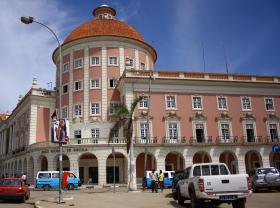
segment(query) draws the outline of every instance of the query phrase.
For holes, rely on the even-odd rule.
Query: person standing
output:
[[[27,177],[25,173],[23,171],[21,174],[21,178],[25,183],[26,185],[26,181]]]
[[[157,192],[157,186],[156,188],[157,183],[156,185],[157,177],[157,176],[154,169],[153,169],[151,173],[150,172],[151,183],[152,193],[155,192]]]
[[[164,186],[164,175],[162,171],[161,169],[158,177],[159,183],[161,190],[161,192],[163,192]]]

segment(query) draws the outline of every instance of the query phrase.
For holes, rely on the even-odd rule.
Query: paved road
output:
[[[184,207],[191,208],[189,203],[187,200],[184,206],[179,206],[175,200],[171,197],[170,190],[166,190],[162,193],[152,193],[149,191],[134,193],[129,192],[129,193],[126,192],[126,188],[119,188],[116,193],[112,193],[112,189],[108,188],[101,189],[85,189],[73,191],[68,191],[64,193],[64,197],[67,199],[65,204],[59,205],[54,202],[58,192],[56,191],[51,191],[47,192],[41,191],[31,191],[31,198],[25,204],[21,204],[13,202],[6,202],[4,203],[0,201],[0,208],[29,208],[34,206],[31,204],[38,200],[42,201],[40,205],[46,208],[57,208],[55,207],[64,208],[69,208],[69,204],[70,205],[81,208],[95,207],[102,208],[112,207],[117,208],[141,208],[145,207],[166,208],[180,208]],[[253,194],[247,201],[246,208],[280,208],[280,192],[263,192],[261,193]],[[219,207],[222,208],[228,208],[232,206],[224,204]]]

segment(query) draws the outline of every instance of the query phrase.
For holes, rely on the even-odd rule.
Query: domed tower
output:
[[[77,138],[77,143],[81,142],[81,138],[107,138],[109,130],[111,126],[110,119],[112,112],[112,106],[121,101],[119,93],[115,88],[120,77],[125,69],[152,70],[157,57],[155,49],[145,42],[141,34],[131,26],[115,18],[116,14],[115,9],[107,5],[102,5],[93,10],[94,19],[86,22],[77,27],[67,36],[62,45],[62,71],[59,70],[59,52],[58,47],[53,54],[53,60],[57,67],[56,80],[56,85],[58,90],[56,102],[56,108],[60,110],[60,115],[64,118],[68,118],[70,124],[71,130],[70,134],[71,138]]]

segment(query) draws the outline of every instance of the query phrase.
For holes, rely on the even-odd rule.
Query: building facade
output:
[[[109,141],[109,132],[114,123],[112,119],[115,104],[124,103],[128,106],[139,96],[144,97],[136,108],[133,119],[134,125],[133,135],[134,151],[133,159],[136,165],[136,176],[139,182],[143,175],[144,165],[144,154],[146,147],[148,152],[147,169],[178,170],[198,162],[225,162],[232,173],[245,173],[256,167],[265,166],[274,166],[280,168],[280,153],[272,152],[272,145],[279,145],[280,87],[280,77],[247,75],[170,71],[155,70],[154,66],[157,56],[155,49],[146,42],[139,32],[127,24],[115,19],[116,11],[107,5],[102,5],[93,11],[94,19],[84,23],[76,28],[67,36],[62,45],[62,69],[60,70],[58,48],[53,52],[53,60],[57,67],[56,80],[56,92],[39,89],[35,83],[29,92],[19,103],[7,120],[0,123],[0,174],[12,174],[26,172],[30,183],[34,183],[34,178],[38,170],[58,170],[58,146],[51,143],[50,116],[54,110],[58,109],[60,117],[68,119],[70,126],[70,142],[63,147],[63,169],[75,172],[84,182],[102,185],[113,182],[113,167],[112,146],[116,150],[116,183],[128,184],[129,161],[122,129]]]

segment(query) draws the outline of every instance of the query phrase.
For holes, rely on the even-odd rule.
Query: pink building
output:
[[[64,147],[63,168],[72,170],[86,183],[104,184],[112,183],[113,162],[111,153],[114,145],[116,153],[117,181],[124,184],[128,183],[128,167],[129,161],[122,129],[116,134],[112,142],[108,140],[109,132],[113,125],[112,117],[114,105],[121,102],[129,106],[137,96],[144,96],[134,112],[134,129],[133,133],[134,149],[134,158],[136,165],[136,176],[139,183],[144,171],[144,154],[147,140],[148,159],[147,169],[178,170],[198,162],[226,162],[232,173],[244,173],[258,166],[275,166],[280,168],[280,153],[272,152],[272,145],[279,145],[280,87],[280,77],[174,71],[154,70],[157,54],[155,49],[147,43],[138,31],[126,23],[116,20],[116,10],[106,5],[102,5],[93,11],[95,18],[82,24],[73,30],[65,39],[62,45],[63,67],[59,70],[58,48],[53,52],[53,60],[57,67],[56,80],[56,95],[45,94],[36,102],[37,97],[29,93],[25,96],[29,103],[27,105],[22,101],[0,128],[1,165],[0,173],[13,174],[25,170],[31,183],[38,170],[56,170],[58,166],[58,147],[50,142],[50,114],[55,108],[60,111],[61,117],[69,119],[71,141]],[[20,124],[23,116],[27,124]]]

